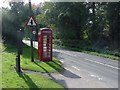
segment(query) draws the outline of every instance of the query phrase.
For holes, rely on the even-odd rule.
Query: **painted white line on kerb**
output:
[[[72,66],[73,68],[79,71],[80,71],[80,69],[74,66]]]
[[[120,69],[120,68],[107,64],[96,61],[91,60],[89,59],[85,59],[85,60],[93,62],[99,64],[110,67],[116,69]]]

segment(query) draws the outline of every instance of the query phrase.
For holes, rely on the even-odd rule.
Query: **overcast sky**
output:
[[[0,3],[0,7],[8,7],[8,1],[10,1],[10,0],[0,0],[2,3]],[[31,0],[31,2],[32,4],[36,4],[36,5],[39,4],[40,2],[44,2],[44,0]],[[23,2],[28,3],[29,2],[29,0],[23,0]],[[19,1],[19,0],[16,0],[16,1]],[[21,0],[22,1],[22,0]]]
[[[116,2],[120,1],[120,0],[31,0],[32,4],[39,4],[41,2],[47,1],[47,2],[51,1],[56,2]],[[9,0],[0,0],[2,3],[0,3],[0,8],[3,7],[8,7],[8,1],[11,1]],[[16,2],[20,1],[24,1],[26,3],[30,2],[28,1],[30,0],[11,0],[14,1],[18,1]]]

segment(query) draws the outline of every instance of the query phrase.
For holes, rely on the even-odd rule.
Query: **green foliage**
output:
[[[3,36],[7,41],[7,39],[10,40],[10,38],[15,38],[13,41],[16,39],[16,30],[17,28],[12,25],[16,25],[14,22],[14,18],[10,18],[15,16],[13,15],[11,15],[8,10],[4,9],[6,10],[3,9],[2,22],[3,22],[2,27],[3,32]]]
[[[116,2],[112,3],[108,3],[107,11],[107,15],[109,23],[109,34],[111,41],[110,39],[113,50],[114,49],[118,49],[118,47],[120,51],[120,41],[119,43],[120,37],[120,30],[119,32],[120,28],[120,2]]]
[[[118,29],[119,31],[119,26],[118,24],[120,20],[119,19],[119,3],[101,3],[97,2],[89,3],[78,3],[72,2],[68,3],[62,2],[63,3],[56,2],[58,3],[45,3],[43,7],[42,12],[38,17],[40,17],[38,21],[43,21],[45,26],[51,27],[53,30],[53,35],[55,39],[61,39],[61,41],[63,44],[65,40],[71,39],[72,41],[76,39],[79,39],[79,43],[84,40],[86,43],[86,39],[89,43],[90,41],[92,46],[93,45],[99,47],[103,47],[110,46],[111,43],[110,42],[112,41],[116,46],[119,45],[118,40],[120,35],[119,34]],[[112,40],[112,38],[114,38],[113,41]],[[114,12],[116,13],[111,13]],[[114,46],[113,44],[112,46]],[[110,48],[112,47],[108,47]],[[115,18],[112,18],[113,17]]]
[[[91,42],[93,44],[99,43],[97,44],[103,43],[103,45],[105,44],[104,41],[104,39],[106,39],[105,42],[108,43],[108,40],[105,38],[108,38],[109,28],[108,21],[106,17],[106,11],[107,13],[106,8],[107,7],[106,3],[98,3],[92,2],[94,3],[89,3],[88,2],[87,7],[89,10],[89,14],[88,21],[86,25],[86,31],[85,31],[88,36],[88,38]]]
[[[81,41],[74,39],[76,40],[70,40],[70,39],[62,41],[59,39],[55,39],[53,40],[54,46],[54,48],[61,48],[68,49],[81,52],[85,52],[86,53],[95,55],[100,56],[107,58],[118,60],[119,60],[120,54],[118,50],[112,50],[112,52],[108,46],[100,48],[99,46],[95,45],[91,45],[90,42],[86,41]]]
[[[45,5],[44,5],[42,10],[43,10],[41,15],[37,16],[39,17],[40,24],[41,23],[47,26],[52,28],[53,29],[53,33],[55,33],[54,36],[55,38],[66,39],[70,38],[73,39],[82,39],[82,33],[83,35],[82,31],[87,19],[86,17],[87,15],[87,11],[85,7],[85,4],[81,3],[72,3],[74,2],[68,3],[62,2],[60,3],[45,3]]]
[[[109,47],[108,48],[108,49],[113,50],[118,50],[119,46],[120,32],[119,33],[120,25],[119,27],[120,17],[120,7],[119,2],[113,3],[109,3],[101,2],[103,3],[97,2],[91,2],[87,3],[79,2],[46,2],[44,3],[39,5],[37,9],[34,5],[34,7],[33,11],[37,22],[38,24],[37,28],[35,28],[38,33],[39,28],[46,27],[51,28],[53,31],[53,39],[59,39],[55,42],[57,43],[60,42],[60,45],[70,46],[71,45],[71,47],[74,46],[76,47],[80,45],[78,44],[88,47],[89,45],[95,47],[102,49],[101,48]],[[16,31],[17,31],[19,27],[23,26],[25,22],[26,22],[28,18],[28,14],[29,10],[28,8],[28,4],[24,5],[22,4],[24,3],[14,3],[16,2],[9,4],[11,5],[11,9],[4,9],[3,7],[3,17],[2,15],[3,23],[3,36],[6,36],[7,41],[8,40],[11,38],[13,42],[16,38]],[[26,27],[24,31],[25,31],[25,37],[30,37],[31,30],[28,30],[30,29]],[[71,42],[72,43],[74,44],[72,46]],[[20,19],[17,18],[20,17]],[[37,39],[37,34],[36,37]],[[18,23],[19,21],[19,25]]]
[[[28,15],[28,11],[27,7],[24,6],[23,2],[10,2],[9,4],[11,8],[10,9],[6,8],[2,8],[2,19],[3,25],[2,23],[2,28],[3,32],[2,30],[3,34],[2,35],[5,40],[5,41],[9,41],[13,43],[16,43],[17,36],[17,32],[20,28],[24,29],[23,28],[25,24],[25,21],[27,21]]]

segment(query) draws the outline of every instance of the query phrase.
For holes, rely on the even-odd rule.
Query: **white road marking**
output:
[[[96,61],[91,60],[89,59],[85,59],[85,60],[93,62],[99,64],[110,67],[116,69],[120,69],[120,68],[107,64]],[[58,50],[54,49],[54,51],[56,51],[66,54],[70,56],[77,56],[75,54],[71,54],[63,51],[62,50]]]
[[[65,62],[60,60],[60,62],[64,63]]]
[[[79,71],[80,71],[80,69],[74,66],[72,66],[73,68]]]
[[[89,76],[94,77],[96,76],[92,74]]]
[[[76,73],[65,67],[65,69],[78,76],[81,77],[80,75]]]
[[[52,50],[65,54],[71,56],[76,56],[76,54],[71,54],[65,51],[54,49]]]
[[[120,69],[120,68],[107,64],[96,61],[91,60],[89,59],[85,59],[85,60],[93,62],[99,64],[110,67],[116,69]]]
[[[96,61],[91,60],[89,59],[85,59],[85,60],[93,62],[99,64],[110,67],[116,69],[120,69],[120,68],[107,64]],[[55,51],[56,51],[66,54],[70,56],[77,56],[75,54],[71,54],[63,51],[61,50],[52,49]],[[28,44],[31,42],[23,40],[23,42],[26,42]]]
[[[97,78],[100,80],[102,80],[102,78]]]
[[[98,76],[96,76],[92,74],[90,76],[94,78],[98,78],[96,79],[101,80],[103,79]]]

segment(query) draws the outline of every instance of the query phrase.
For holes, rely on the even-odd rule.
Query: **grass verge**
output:
[[[0,90],[1,90],[2,86],[2,76],[1,78],[2,74],[2,44],[0,42]]]
[[[108,58],[114,60],[120,60],[119,58],[120,58],[119,56],[116,56],[116,53],[112,52],[107,53],[106,51],[101,51],[103,52],[97,51],[89,50],[82,48],[69,47],[67,46],[68,47],[64,46],[60,46],[56,45],[53,47],[58,48],[60,48],[67,49],[80,52],[84,52],[85,53],[94,55],[103,57]],[[120,55],[118,52],[117,55],[119,54]],[[110,53],[112,54],[109,54]]]
[[[13,46],[9,44],[5,44],[7,45],[3,45],[4,51],[3,49],[2,56],[2,88],[62,88],[62,89],[64,88],[60,85],[54,82],[54,81],[43,76],[32,74],[25,74],[27,73],[20,74],[16,73],[14,66],[15,66],[15,60],[17,49]],[[21,57],[21,64],[22,68],[43,72],[55,72],[61,69],[62,67],[61,68],[61,63],[56,60],[58,59],[54,58],[53,57],[53,62],[46,62],[48,63],[40,62],[36,62],[34,63],[30,61],[30,54],[29,52],[30,48],[28,46],[24,45],[24,51],[22,56]],[[36,54],[35,58],[37,55],[37,50],[35,50],[35,56]]]
[[[22,62],[21,65],[23,69],[33,70],[34,71],[38,71],[43,73],[47,73],[56,72],[63,69],[62,67],[62,63],[61,63],[56,59],[58,58],[53,57],[53,58],[52,62],[42,62],[34,60],[36,61],[34,62],[29,61],[31,60],[31,58],[30,53],[27,52],[30,52],[30,47],[26,45],[24,45],[23,55],[21,57]],[[34,55],[37,60],[37,49],[34,49]]]

